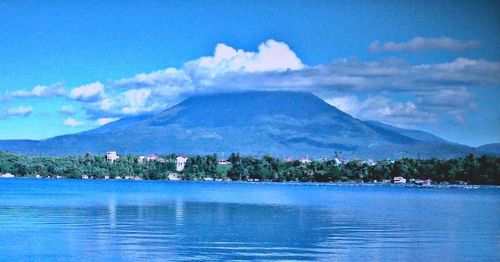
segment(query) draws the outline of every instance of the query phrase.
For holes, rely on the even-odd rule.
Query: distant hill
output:
[[[476,148],[476,153],[479,154],[484,154],[500,156],[500,143],[490,143],[492,144],[487,144],[480,146]]]
[[[56,137],[39,141],[25,140],[0,140],[0,149],[34,155],[72,155],[86,152],[101,153],[111,150],[117,151],[121,154],[171,153],[188,154],[210,154],[215,153],[227,155],[232,152],[239,152],[246,155],[257,155],[270,154],[280,157],[284,156],[297,157],[329,157],[334,156],[336,152],[347,158],[370,158],[375,159],[400,158],[405,156],[426,158],[431,157],[447,158],[467,155],[473,148],[448,141],[422,131],[404,129],[373,121],[361,121],[330,105],[311,93],[282,91],[270,92],[250,91],[246,92],[203,95],[190,98],[173,107],[158,113],[125,118],[86,132]]]

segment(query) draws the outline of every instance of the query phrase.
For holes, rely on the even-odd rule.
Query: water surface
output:
[[[25,179],[0,179],[0,261],[66,261],[70,260],[99,261],[134,261],[140,259],[151,261],[180,260],[315,260],[325,261],[354,260],[460,261],[500,261],[500,187],[481,187],[476,189],[454,188],[412,188],[397,186],[337,184],[181,182],[157,181]]]

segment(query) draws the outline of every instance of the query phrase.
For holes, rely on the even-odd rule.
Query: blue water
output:
[[[500,261],[500,187],[481,187],[476,189],[454,188],[413,188],[398,186],[382,185],[244,183],[92,180],[0,179],[0,261],[126,261],[219,260],[310,260],[331,261],[348,260],[375,261],[379,260],[430,261]]]

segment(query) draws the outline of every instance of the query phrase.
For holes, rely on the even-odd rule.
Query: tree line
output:
[[[479,156],[469,155],[463,158],[447,159],[420,159],[404,158],[393,161],[385,160],[372,163],[368,162],[355,160],[340,164],[335,160],[312,161],[305,163],[298,160],[288,161],[266,155],[258,158],[250,156],[241,156],[237,153],[230,154],[227,165],[220,165],[217,155],[197,156],[192,156],[188,158],[183,171],[176,172],[176,155],[172,154],[160,156],[163,161],[145,161],[141,163],[136,156],[131,155],[123,156],[111,163],[106,160],[105,155],[86,154],[81,156],[55,157],[33,157],[3,152],[0,152],[0,173],[10,173],[20,177],[33,177],[37,175],[43,177],[53,177],[80,178],[84,176],[91,178],[110,178],[130,176],[150,180],[167,179],[169,173],[178,172],[178,177],[185,180],[220,179],[228,179],[242,181],[261,181],[338,182],[346,181],[367,182],[390,180],[398,175],[408,179],[430,179],[438,183],[449,182],[447,183],[465,182],[472,184],[489,184],[500,185],[500,158],[493,156]]]

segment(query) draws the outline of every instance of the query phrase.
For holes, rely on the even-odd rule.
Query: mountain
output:
[[[29,140],[0,140],[0,149],[34,155],[74,155],[86,152],[101,153],[111,150],[117,151],[122,154],[172,153],[185,154],[210,154],[215,153],[227,155],[234,151],[247,155],[271,154],[277,156],[303,157],[307,155],[311,157],[334,156],[336,152],[347,158],[370,158],[374,159],[397,158],[406,156],[427,158],[432,157],[448,158],[467,155],[473,148],[449,142],[424,131],[404,129],[373,121],[361,121],[337,109],[311,93],[278,91],[270,92],[250,91],[246,92],[202,95],[190,98],[160,113],[125,118],[89,131],[37,141]]]
[[[405,129],[393,126],[383,123],[377,121],[367,120],[366,123],[380,127],[397,133],[418,140],[423,141],[436,142],[443,143],[441,142],[446,142],[445,140],[427,132],[421,131],[419,130]]]
[[[476,148],[476,153],[479,154],[484,154],[500,156],[500,143],[490,143],[492,144],[487,144],[480,146]]]

